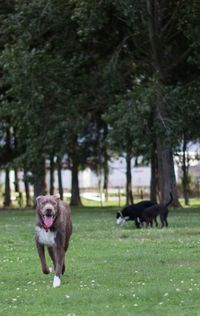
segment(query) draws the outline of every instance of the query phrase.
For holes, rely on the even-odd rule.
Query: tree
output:
[[[116,103],[112,106],[110,108],[105,116],[109,125],[111,139],[110,144],[114,152],[122,156],[125,155],[126,163],[126,204],[132,204],[133,202],[132,186],[131,171],[131,161],[134,156],[145,155],[145,153],[149,151],[147,137],[145,136],[147,133],[146,128],[148,128],[146,124],[149,118],[150,113],[150,109],[148,105],[142,98],[141,93],[141,88],[139,84],[132,92],[127,93],[124,97],[120,96],[116,99]]]
[[[157,1],[149,0],[132,2],[131,0],[121,1],[92,2],[73,0],[68,2],[55,0],[29,2],[25,1],[13,2],[16,9],[3,17],[3,37],[8,44],[2,45],[1,62],[3,89],[1,104],[2,115],[15,131],[18,150],[17,164],[26,168],[26,172],[31,172],[36,194],[45,193],[45,160],[58,156],[61,162],[63,157],[67,156],[72,168],[72,204],[80,204],[78,173],[93,157],[107,173],[108,145],[106,141],[107,127],[103,115],[108,111],[109,123],[112,127],[113,144],[119,138],[123,149],[119,146],[115,151],[127,153],[127,166],[130,165],[130,157],[134,154],[146,152],[152,163],[152,199],[156,199],[156,192],[161,191],[161,199],[165,202],[168,198],[169,191],[173,192],[175,204],[178,204],[174,174],[173,153],[181,139],[180,133],[176,133],[178,126],[172,122],[176,115],[174,111],[177,98],[172,96],[174,91],[180,86],[184,89],[185,85],[191,86],[190,82],[196,80],[199,73],[199,31],[194,26],[198,19],[196,1]],[[130,198],[130,166],[127,174],[128,180],[127,188]],[[112,109],[117,110],[114,123]],[[168,99],[172,101],[168,107]],[[95,132],[95,138],[90,131]],[[145,128],[150,132],[144,133]]]
[[[10,42],[4,50],[1,58],[4,77],[4,81],[8,83],[8,87],[3,100],[4,111],[11,112],[11,124],[15,128],[21,153],[21,161],[26,164],[26,169],[32,172],[35,196],[46,192],[45,177],[45,159],[52,154],[59,156],[63,149],[63,145],[59,141],[66,119],[65,115],[71,105],[69,100],[74,90],[72,83],[77,74],[78,68],[76,64],[77,60],[82,58],[76,58],[77,51],[72,55],[76,43],[73,38],[74,34],[72,29],[70,29],[69,8],[60,2],[54,1],[47,3],[43,1],[28,4],[25,0],[16,4],[16,10],[14,15],[10,15],[5,23],[5,28],[7,31],[12,29],[14,35]],[[59,43],[65,40],[69,34],[72,40],[67,42],[64,47]],[[58,20],[57,16],[62,13]],[[31,24],[29,19],[32,15]],[[11,98],[12,102],[7,101]],[[14,21],[11,25],[10,21]]]
[[[190,162],[191,158],[188,151],[191,141],[195,142],[199,139],[199,134],[198,123],[200,119],[199,92],[199,81],[193,81],[184,85],[177,86],[172,89],[168,95],[167,102],[172,105],[169,107],[169,111],[173,112],[173,117],[171,112],[170,114],[173,118],[170,123],[173,136],[176,134],[176,137],[179,141],[173,145],[177,148],[177,154],[179,157],[179,162],[183,173],[182,178],[182,183],[184,199],[186,205],[189,205],[190,181],[190,177],[189,172]]]
[[[158,125],[167,131],[167,122],[169,117],[166,109],[165,98],[166,100],[165,87],[171,83],[176,84],[181,81],[185,81],[185,75],[187,72],[189,78],[193,70],[187,62],[188,58],[192,55],[193,50],[189,42],[182,31],[180,27],[182,23],[182,16],[186,15],[189,9],[195,9],[195,2],[188,4],[184,1],[155,2],[151,0],[147,0],[148,24],[149,40],[152,56],[152,68],[155,81],[155,93],[156,115],[156,120]],[[178,204],[172,155],[173,153],[166,138],[157,134],[158,165],[161,193],[161,199],[165,202],[167,201],[170,189],[172,191],[174,199],[174,204]],[[190,25],[193,24],[194,19],[192,15],[187,15],[188,21]],[[193,13],[198,14],[195,11]]]

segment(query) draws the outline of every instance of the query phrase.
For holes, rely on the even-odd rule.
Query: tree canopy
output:
[[[93,161],[94,170],[100,164],[106,174],[108,160],[112,153],[128,157],[129,163],[133,156],[145,155],[154,169],[152,176],[159,175],[154,188],[155,192],[160,192],[162,201],[167,201],[170,190],[178,203],[173,167],[173,155],[185,139],[192,142],[200,138],[198,124],[200,116],[199,103],[200,44],[199,19],[199,1],[151,1],[110,1],[90,2],[83,0],[52,0],[48,1],[40,0],[30,2],[12,0],[0,5],[1,24],[0,59],[1,94],[0,105],[1,168],[13,167],[25,169],[31,173],[36,195],[46,191],[44,178],[45,174],[45,160],[53,158],[68,159],[72,174],[72,204],[81,204],[78,185],[78,171]],[[130,181],[130,170],[127,170],[127,177]],[[126,193],[130,194],[130,182]]]

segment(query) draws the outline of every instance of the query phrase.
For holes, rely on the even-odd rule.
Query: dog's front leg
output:
[[[53,287],[56,288],[54,287],[59,287],[61,283],[61,277],[63,269],[64,261],[65,252],[64,249],[58,248],[56,250],[56,265],[55,274],[53,282]]]
[[[135,220],[136,229],[137,227],[138,229],[141,228],[140,223],[137,217]]]
[[[37,248],[41,263],[43,273],[45,274],[49,274],[50,272],[49,268],[46,262],[45,253],[44,245],[40,244],[37,240],[36,238],[36,244]]]
[[[53,247],[48,247],[48,252],[50,257],[52,261],[54,266],[54,271],[56,268],[56,264],[55,251]]]

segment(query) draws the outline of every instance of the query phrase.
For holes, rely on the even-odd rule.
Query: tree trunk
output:
[[[26,200],[26,207],[30,207],[32,206],[30,192],[30,188],[29,184],[28,175],[26,170],[24,167],[24,184],[25,188]]]
[[[55,167],[54,161],[54,157],[53,154],[50,158],[50,195],[53,195],[54,193],[54,168],[55,170],[54,166]]]
[[[103,130],[103,138],[102,142],[103,156],[103,167],[104,181],[103,186],[105,197],[105,201],[108,202],[108,190],[109,172],[109,167],[108,162],[109,158],[108,153],[107,143],[108,127],[106,123],[104,121]]]
[[[34,187],[34,198],[35,198],[40,195],[45,195],[46,193],[46,182],[45,175],[46,177],[45,163],[45,159],[41,159],[39,162],[38,160],[37,169],[35,168],[33,175]]]
[[[161,144],[161,140],[157,136],[157,141],[158,163],[158,169],[159,185],[161,196],[161,202],[166,204],[169,200],[170,196],[170,192],[171,192],[173,196],[173,200],[172,205],[175,207],[180,207],[180,204],[178,198],[177,191],[175,174],[173,156],[172,150],[165,145]]]
[[[126,159],[126,205],[133,204],[133,198],[132,187],[132,183],[131,166],[131,155],[128,153],[127,152]]]
[[[156,144],[157,148],[158,166],[158,180],[160,192],[160,199],[162,203],[166,204],[169,200],[170,196],[170,191],[173,196],[173,201],[171,205],[175,207],[180,207],[180,204],[178,198],[175,173],[173,155],[172,149],[169,146],[169,141],[167,138],[167,133],[166,118],[166,114],[164,110],[164,97],[162,93],[163,89],[161,82],[157,81],[156,84],[156,114],[157,126]]]
[[[183,141],[183,160],[182,169],[183,173],[182,180],[183,193],[185,204],[185,205],[189,205],[189,187],[190,183],[189,170],[189,158],[187,154],[187,141],[184,134]]]
[[[23,206],[23,201],[22,192],[20,192],[19,185],[18,169],[16,168],[14,168],[14,172],[15,180],[14,182],[15,192],[18,193],[18,196],[16,196],[16,199],[20,208]]]
[[[150,192],[150,197],[151,201],[155,202],[156,204],[157,200],[158,184],[158,169],[157,158],[156,149],[156,145],[153,141],[153,143],[151,147],[151,175]]]
[[[104,154],[103,171],[104,169],[104,182],[103,186],[105,195],[105,201],[108,201],[108,179],[109,175],[108,160],[108,156],[106,151]]]
[[[63,191],[62,176],[62,164],[61,160],[59,156],[57,156],[57,167],[58,183],[58,189],[61,200],[63,200]]]
[[[170,192],[172,192],[173,198],[173,206],[180,206],[178,199],[177,192],[175,175],[173,157],[172,151],[167,142],[167,126],[166,121],[167,115],[165,109],[165,88],[164,83],[168,76],[165,65],[163,62],[163,56],[165,52],[164,50],[163,39],[161,35],[162,31],[163,23],[167,22],[162,20],[164,16],[163,14],[165,6],[165,2],[162,2],[150,0],[146,0],[146,3],[148,15],[148,21],[149,41],[151,46],[152,58],[152,68],[153,76],[155,79],[154,86],[156,105],[156,119],[157,123],[156,132],[157,132],[156,139],[157,150],[158,160],[158,166],[159,186],[161,193],[161,202],[165,203],[169,200]]]
[[[79,186],[78,173],[78,165],[77,160],[75,156],[73,156],[72,161],[72,177],[71,194],[71,198],[70,205],[77,206],[82,206],[82,202],[81,202]]]
[[[5,171],[5,187],[4,202],[4,206],[7,207],[11,206],[11,197],[10,182],[10,172],[9,168],[6,168]]]
[[[15,192],[19,192],[19,181],[18,172],[17,168],[14,168],[15,181],[14,182]]]
[[[11,197],[10,180],[10,172],[9,167],[6,167],[5,170],[5,184],[4,201],[4,206],[9,207],[11,204]],[[7,128],[6,129],[5,147],[6,149],[6,163],[8,163],[12,158],[11,141],[11,132],[9,127]]]

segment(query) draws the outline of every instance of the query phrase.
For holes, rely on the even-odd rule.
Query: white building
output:
[[[109,182],[108,184],[109,188],[125,188],[126,184],[126,163],[124,158],[113,159],[109,164]],[[103,175],[99,176],[89,168],[87,168],[83,171],[79,171],[79,185],[81,189],[94,188],[99,188],[99,184],[103,186]],[[132,165],[132,187],[150,187],[150,167],[134,167],[134,159]],[[62,178],[63,188],[67,190],[71,190],[71,171],[67,169],[62,169]],[[19,181],[20,191],[24,192],[23,172],[19,171],[18,173]],[[15,180],[14,175],[14,171],[10,170],[10,178],[11,190],[14,191],[14,182]],[[4,187],[5,179],[5,175],[4,171],[0,171],[0,184]],[[58,180],[57,171],[55,171],[54,177],[55,181],[54,186],[55,184],[55,189],[58,189]],[[46,181],[48,188],[50,183],[49,179],[50,175],[48,170],[47,172]]]
[[[118,159],[112,159],[109,163],[109,177],[108,188],[125,188],[126,184],[126,160],[122,157]],[[150,185],[151,175],[151,170],[150,166],[142,167],[135,167],[133,158],[131,171],[132,175],[132,185],[133,189],[149,189]],[[103,186],[103,174],[99,176],[93,171],[89,167],[84,170],[79,172],[79,183],[80,189],[99,189],[99,185]],[[190,152],[191,159],[190,164],[190,173],[194,179],[200,179],[200,166],[199,161],[196,157],[196,151],[194,152]],[[71,190],[71,171],[68,169],[62,169],[62,178],[63,186],[64,190],[69,191]],[[177,181],[180,181],[182,175],[178,161],[177,157],[175,157],[175,169],[176,177]],[[5,177],[5,173],[2,169],[0,172],[0,190],[4,192]],[[23,192],[24,191],[23,172],[19,171],[18,175],[19,177],[19,181],[20,191]],[[11,189],[14,193],[14,171],[10,171],[10,179]],[[55,171],[54,177],[55,181],[55,190],[59,189],[58,188],[58,180],[57,171]],[[47,171],[46,179],[47,187],[49,187],[49,171]]]

